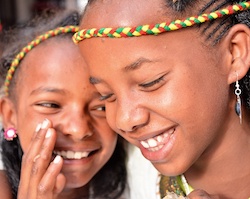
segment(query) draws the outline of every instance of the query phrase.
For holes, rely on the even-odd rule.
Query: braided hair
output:
[[[78,25],[80,17],[78,13],[76,12],[57,13],[53,11],[47,11],[41,16],[36,18],[24,26],[21,26],[4,33],[4,39],[8,44],[8,48],[5,49],[3,55],[0,60],[0,82],[2,86],[7,73],[11,65],[12,61],[25,45],[39,35],[49,30],[68,25]],[[125,160],[126,158],[123,140],[119,138],[114,152],[110,159],[98,173],[94,176],[90,182],[90,186],[93,198],[98,198],[117,199],[123,192],[126,185],[126,174]],[[3,161],[11,188],[13,198],[17,198],[18,187],[20,182],[21,166],[23,152],[18,137],[12,140],[11,142],[3,139],[3,134],[4,130],[3,128],[0,137],[2,148]],[[16,69],[10,84],[9,87],[9,97],[14,101],[16,100],[15,87],[17,83],[16,80],[20,66],[16,68]],[[65,37],[70,40],[73,34],[68,33],[63,35],[57,36],[54,39]],[[19,36],[22,32],[23,36]]]

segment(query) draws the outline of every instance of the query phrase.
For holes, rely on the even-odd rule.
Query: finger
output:
[[[34,134],[31,142],[27,150],[24,154],[22,160],[21,174],[19,187],[19,191],[18,196],[19,194],[20,198],[25,198],[27,193],[28,188],[30,183],[30,176],[31,174],[34,161],[35,160],[39,157],[38,155],[40,150],[43,143],[46,132],[46,128],[51,125],[50,121],[46,119],[42,124],[38,124],[38,125]]]
[[[219,197],[214,195],[209,195],[206,191],[199,189],[193,191],[188,195],[188,199],[219,199]]]
[[[54,194],[58,195],[58,194],[62,192],[66,184],[66,178],[61,172],[57,177],[56,183],[54,191]]]
[[[47,131],[43,144],[41,147],[38,158],[34,161],[33,166],[31,171],[30,180],[30,186],[34,187],[34,190],[40,183],[40,182],[46,173],[52,159],[52,155],[54,147],[56,140],[56,133],[54,129],[50,128]],[[61,167],[56,171],[60,172]]]
[[[50,164],[47,170],[39,184],[38,188],[37,195],[39,199],[46,198],[51,198],[55,197],[63,190],[64,186],[65,186],[66,180],[63,174],[60,173],[61,170],[63,165],[63,161],[61,157],[60,156],[56,156],[56,158]]]

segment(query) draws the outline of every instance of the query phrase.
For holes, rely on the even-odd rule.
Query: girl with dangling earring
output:
[[[105,102],[107,117],[110,126],[120,135],[140,149],[145,158],[149,160],[162,175],[166,183],[161,197],[172,198],[184,197],[193,198],[229,198],[246,199],[250,197],[250,111],[250,74],[249,70],[250,64],[250,1],[212,0],[162,0],[152,1],[138,0],[134,1],[128,0],[107,1],[89,0],[81,21],[80,31],[74,35],[73,39],[79,46],[90,72],[90,81],[102,95],[101,99]]]

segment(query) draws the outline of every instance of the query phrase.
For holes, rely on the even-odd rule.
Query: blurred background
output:
[[[0,33],[2,29],[6,29],[6,30],[12,27],[13,26],[20,25],[30,20],[31,18],[40,13],[44,10],[53,8],[54,9],[73,9],[77,10],[81,12],[86,4],[88,0],[0,0]]]

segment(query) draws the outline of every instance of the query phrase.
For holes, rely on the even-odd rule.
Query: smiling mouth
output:
[[[95,151],[85,152],[87,151],[83,152],[67,151],[53,151],[54,154],[59,155],[64,159],[70,159],[74,160],[72,159],[80,160],[78,159],[86,158],[92,155],[98,151],[96,149]]]
[[[173,134],[175,130],[174,128],[173,130],[169,131],[166,132],[156,136],[152,138],[151,138],[141,141],[140,142],[143,147],[149,151],[156,152],[154,151],[159,151],[165,144],[166,141],[169,140],[169,139]]]

